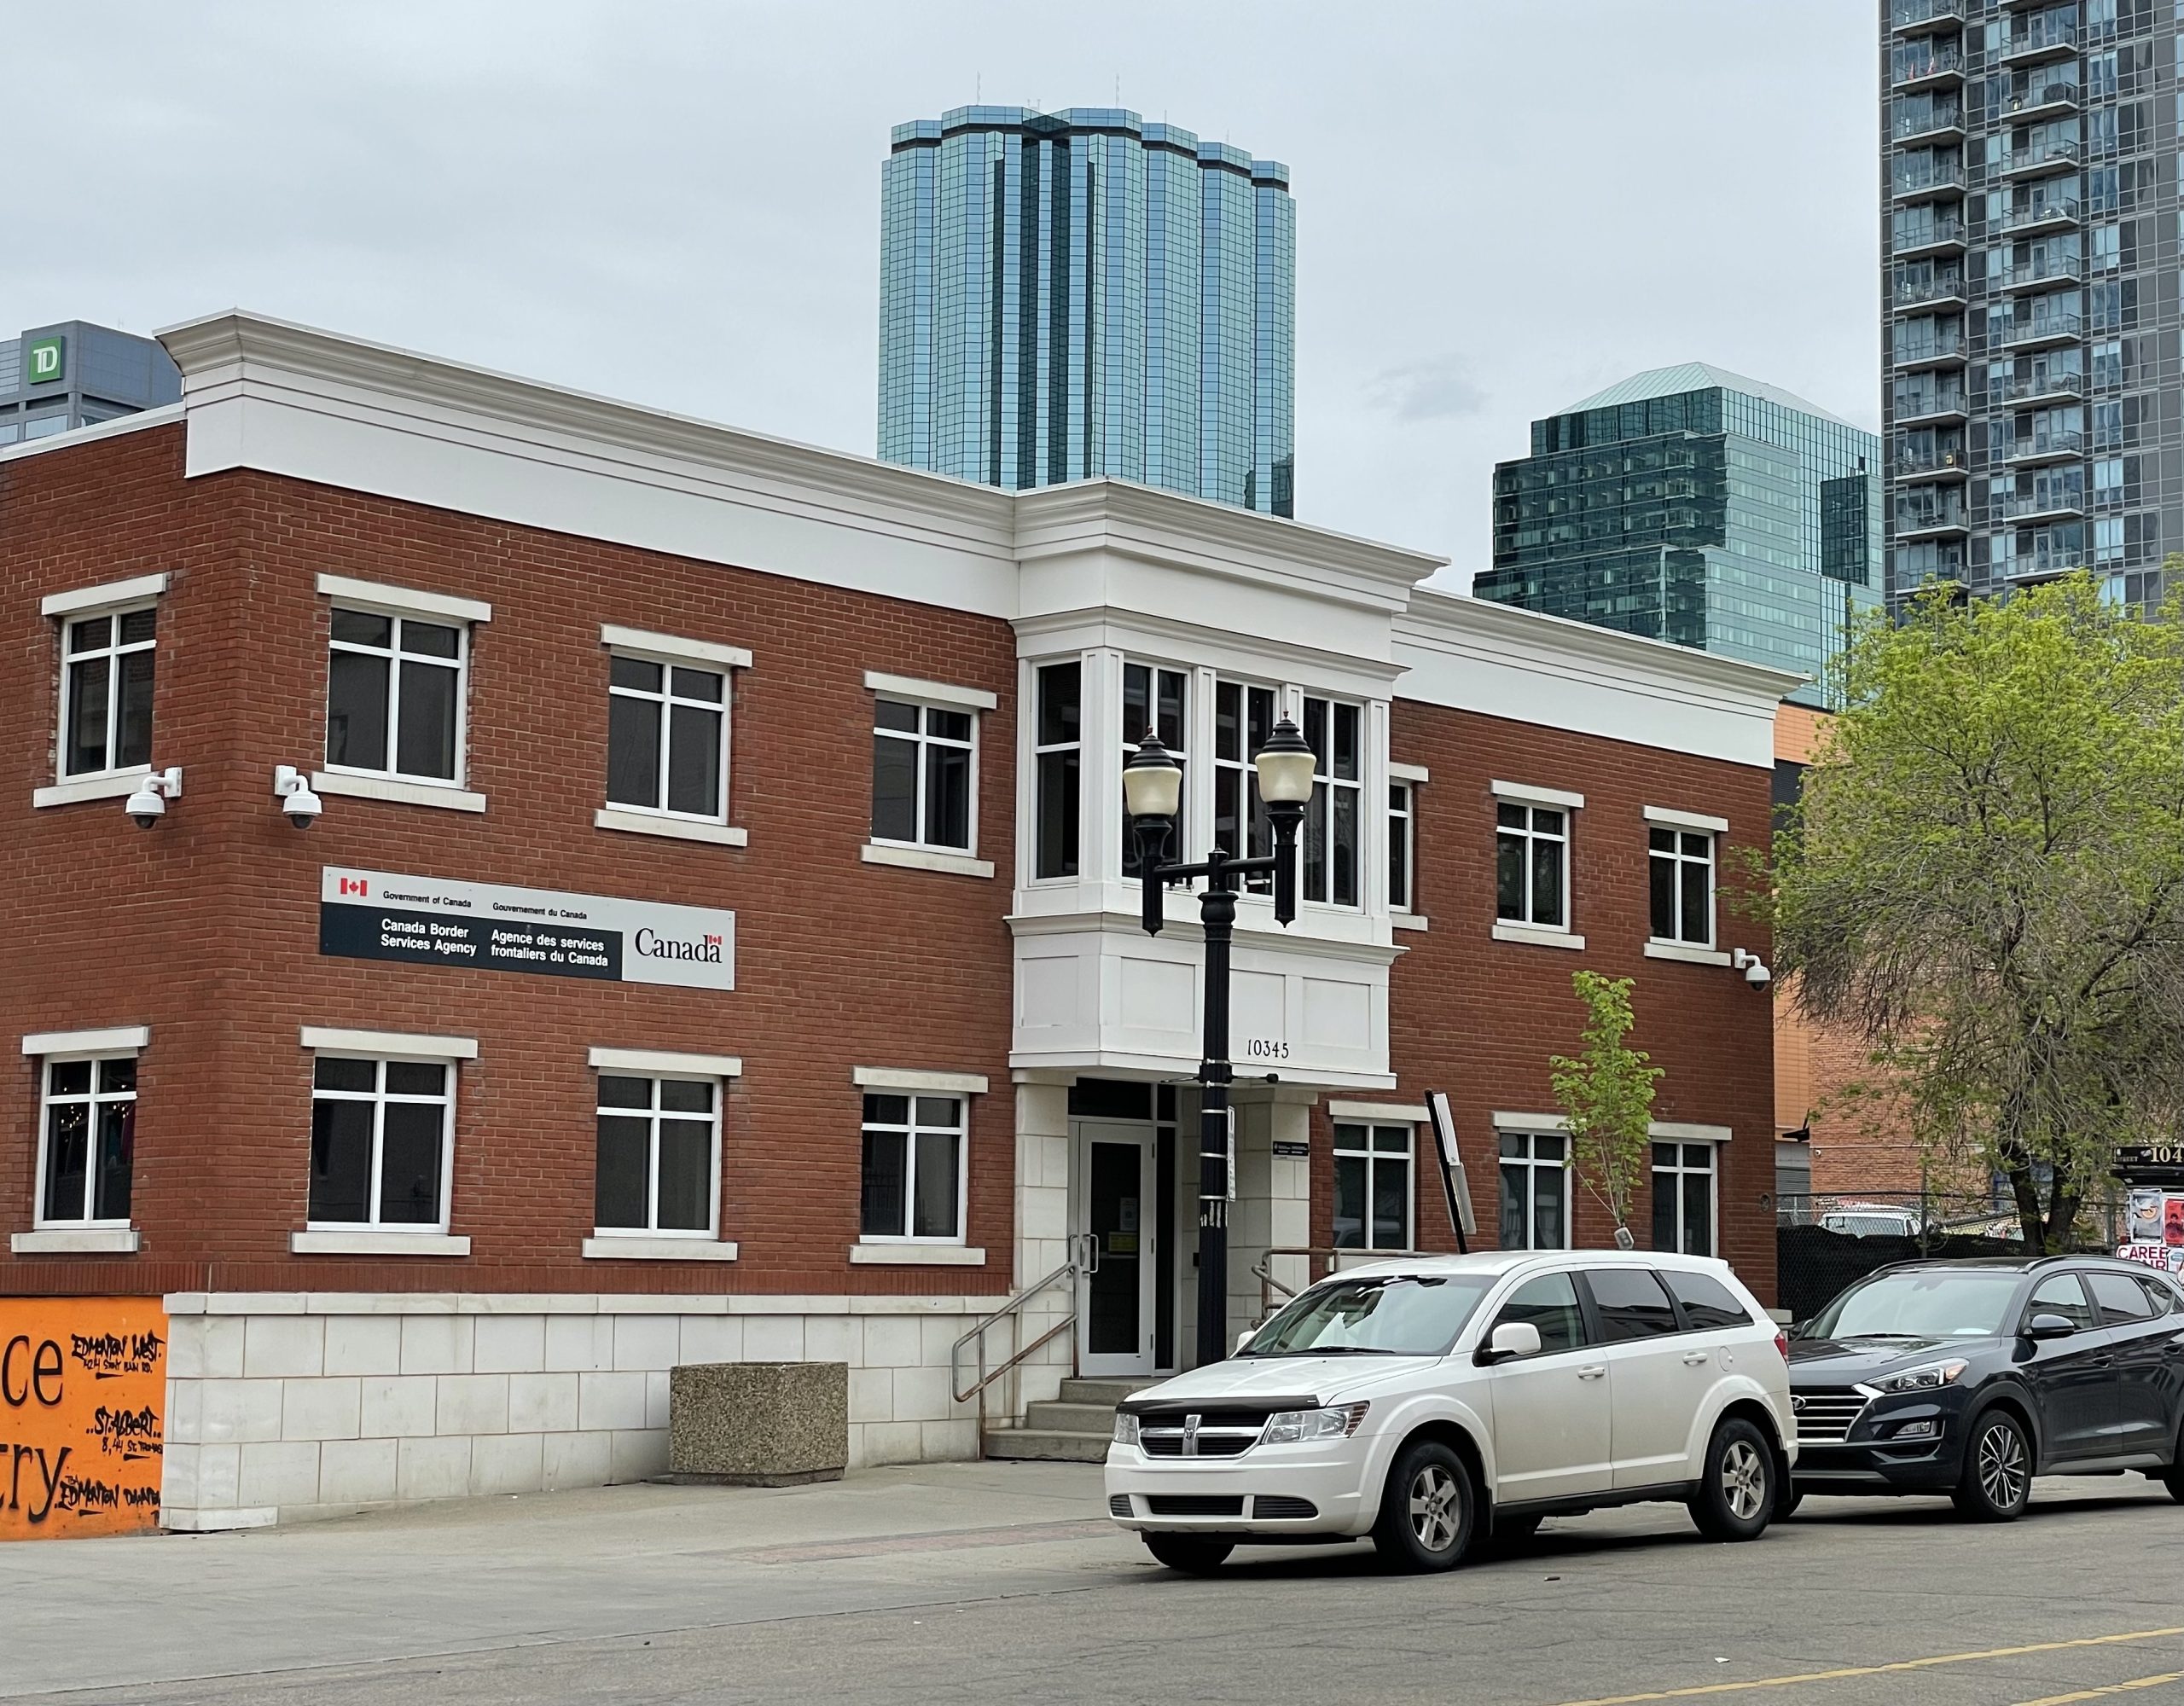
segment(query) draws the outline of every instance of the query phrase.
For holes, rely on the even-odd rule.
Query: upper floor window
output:
[[[916,702],[882,695],[874,702],[873,837],[875,842],[967,852],[973,844],[976,717],[969,709]]]
[[[1188,677],[1185,671],[1138,663],[1124,663],[1121,724],[1122,749],[1125,760],[1136,752],[1139,740],[1149,728],[1188,775]],[[1186,787],[1166,856],[1171,861],[1183,861],[1190,856],[1187,829],[1188,792]],[[1122,815],[1122,868],[1125,876],[1136,877],[1141,870],[1136,845],[1126,813]]]
[[[315,1062],[307,1216],[313,1227],[445,1228],[448,1211],[447,1181],[451,1159],[454,1105],[453,1067],[448,1062],[346,1057],[321,1053]]]
[[[130,1221],[138,1059],[134,1053],[45,1060],[35,1218],[39,1227],[125,1226]]]
[[[1033,873],[1037,879],[1072,878],[1078,874],[1080,861],[1083,664],[1073,661],[1047,665],[1037,670],[1035,755],[1037,808]]]
[[[156,609],[148,605],[73,618],[64,622],[61,755],[61,775],[70,778],[149,766],[151,750]]]
[[[1389,789],[1388,828],[1389,847],[1388,902],[1391,913],[1414,912],[1414,785],[1408,780],[1391,781]]]
[[[1567,885],[1570,821],[1565,810],[1503,799],[1496,802],[1496,916],[1504,921],[1560,931],[1568,927]]]
[[[1648,809],[1651,933],[1655,941],[1703,948],[1712,947],[1715,931],[1716,848],[1719,821]]]
[[[462,624],[336,606],[331,615],[326,761],[331,769],[431,781],[459,780],[467,667],[467,627]]]
[[[613,806],[717,823],[725,821],[729,734],[729,689],[727,672],[617,653],[610,665],[607,802]]]
[[[1214,713],[1214,819],[1211,841],[1237,857],[1258,857],[1272,851],[1271,819],[1258,793],[1252,757],[1269,738],[1277,718],[1278,694],[1272,688],[1223,680],[1216,682]],[[1246,879],[1246,886],[1255,892],[1271,891],[1271,878],[1254,875]]]
[[[1303,833],[1302,897],[1306,901],[1351,908],[1361,904],[1361,831],[1362,817],[1362,710],[1356,704],[1307,696],[1304,701],[1304,737],[1317,758],[1314,792],[1307,809]]]

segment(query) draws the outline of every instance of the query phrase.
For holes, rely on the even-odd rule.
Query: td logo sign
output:
[[[61,335],[32,340],[26,348],[26,382],[32,385],[57,382],[65,377],[67,339]]]

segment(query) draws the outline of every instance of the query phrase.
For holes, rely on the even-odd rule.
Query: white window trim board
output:
[[[1648,805],[1643,809],[1643,820],[1651,824],[1703,833],[1726,833],[1730,827],[1729,821],[1723,817]]]
[[[487,808],[487,795],[451,784],[443,785],[386,777],[338,772],[315,771],[309,777],[312,791],[322,796],[368,799],[483,814]]]
[[[1565,1116],[1505,1111],[1494,1112],[1490,1117],[1494,1129],[1513,1134],[1560,1134],[1567,1131],[1567,1121]],[[1649,1138],[1667,1141],[1724,1142],[1730,1140],[1732,1129],[1724,1126],[1656,1121],[1649,1123]]]
[[[990,711],[998,707],[998,695],[990,691],[971,688],[923,679],[868,670],[863,676],[865,688],[880,695],[977,711]]]
[[[1521,925],[1509,920],[1496,920],[1492,927],[1492,939],[1498,941],[1580,950],[1586,947],[1586,938],[1581,934],[1542,926]]]
[[[346,606],[368,607],[386,613],[418,616],[464,623],[484,624],[492,620],[492,606],[488,602],[321,572],[317,578],[317,591]]]
[[[464,1257],[470,1254],[470,1237],[433,1232],[381,1231],[361,1227],[354,1230],[311,1229],[291,1233],[290,1249],[295,1254]]]
[[[1644,947],[1644,957],[1703,966],[1728,966],[1732,965],[1732,956],[1728,952],[1689,944],[1649,940]]]
[[[83,1053],[138,1053],[149,1046],[150,1027],[136,1025],[27,1034],[21,1037],[21,1053],[27,1058]]]
[[[852,1069],[852,1083],[858,1088],[942,1094],[975,1095],[987,1094],[990,1082],[986,1076],[903,1069],[858,1066]]]
[[[1390,760],[1385,767],[1391,782],[1401,782],[1419,785],[1426,783],[1431,780],[1426,766]]]
[[[595,1046],[588,1050],[588,1065],[595,1069],[613,1072],[666,1076],[706,1076],[728,1078],[741,1076],[744,1066],[740,1057],[688,1053],[630,1049]]]
[[[10,1234],[10,1252],[19,1255],[107,1254],[135,1254],[141,1247],[141,1230],[132,1226],[118,1227],[54,1227]]]
[[[1519,1134],[1561,1134],[1567,1130],[1567,1117],[1560,1115],[1511,1111],[1495,1111],[1490,1117],[1495,1130]]]
[[[1396,911],[1390,914],[1392,929],[1424,931],[1430,928],[1430,921],[1427,915]]]
[[[748,844],[748,833],[745,827],[670,815],[628,808],[607,807],[595,809],[593,825],[601,829],[740,848]]]
[[[33,790],[32,805],[35,809],[90,801],[125,798],[136,792],[150,772],[148,765],[39,786]]]
[[[474,1037],[379,1031],[305,1025],[300,1028],[300,1046],[306,1050],[388,1058],[444,1061],[473,1059],[479,1057],[479,1043]]]
[[[1387,1104],[1349,1100],[1331,1100],[1325,1105],[1331,1118],[1346,1123],[1361,1123],[1386,1124],[1422,1124],[1429,1122],[1430,1115],[1426,1106],[1416,1105]]]
[[[904,1242],[861,1241],[850,1246],[849,1259],[855,1265],[963,1266],[985,1266],[987,1258],[985,1248],[957,1244]]]
[[[738,1259],[739,1245],[736,1241],[706,1237],[677,1237],[659,1234],[599,1231],[582,1241],[582,1256],[588,1260],[733,1262]]]
[[[1490,784],[1490,792],[1498,799],[1573,809],[1584,808],[1585,796],[1580,792],[1495,780]]]
[[[868,841],[860,850],[861,861],[871,864],[985,879],[992,879],[996,873],[993,862],[963,854],[932,849]]]
[[[40,601],[40,615],[50,618],[70,616],[162,596],[169,588],[170,576],[163,572],[47,595]]]
[[[601,624],[600,643],[613,651],[642,655],[671,663],[704,664],[717,669],[750,669],[753,656],[748,649],[610,624]]]

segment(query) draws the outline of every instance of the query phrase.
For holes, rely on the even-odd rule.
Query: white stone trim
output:
[[[1490,1117],[1494,1130],[1514,1133],[1536,1133],[1555,1134],[1567,1131],[1567,1117],[1557,1114],[1546,1114],[1516,1111],[1496,1111]]]
[[[860,1241],[849,1248],[849,1261],[857,1265],[960,1266],[985,1266],[987,1254],[983,1248],[954,1244],[903,1242],[899,1243]]]
[[[395,1256],[462,1257],[470,1255],[471,1241],[468,1236],[360,1228],[354,1231],[308,1230],[292,1232],[289,1248],[293,1254],[364,1256],[374,1257]]]
[[[586,1259],[733,1262],[738,1258],[739,1246],[737,1241],[702,1237],[684,1238],[597,1230],[582,1241],[582,1256]]]
[[[739,827],[619,808],[600,808],[595,811],[594,826],[601,829],[742,848],[748,844],[747,829]]]
[[[487,795],[456,786],[322,771],[311,773],[310,781],[312,791],[322,796],[354,798],[482,814],[487,808]]]
[[[1429,1111],[1423,1105],[1385,1104],[1366,1101],[1331,1100],[1325,1105],[1330,1118],[1348,1122],[1423,1124],[1430,1122]]]
[[[994,862],[962,854],[868,841],[860,850],[861,861],[871,864],[991,879],[996,873]]]
[[[399,615],[415,615],[472,624],[490,623],[493,606],[488,602],[321,572],[317,578],[317,592],[348,606],[366,607]]]
[[[21,1053],[27,1058],[81,1053],[107,1053],[142,1051],[149,1046],[150,1027],[136,1025],[26,1034],[21,1037]]]
[[[986,690],[955,686],[927,680],[867,670],[863,677],[864,686],[876,693],[977,711],[991,711],[998,706],[997,694]]]
[[[1430,920],[1428,915],[1402,912],[1392,912],[1389,917],[1392,929],[1424,931],[1430,928]]]
[[[1676,1122],[1657,1122],[1649,1123],[1649,1137],[1664,1140],[1720,1144],[1732,1140],[1733,1129],[1724,1126]]]
[[[1430,777],[1427,767],[1417,764],[1390,760],[1385,767],[1391,782],[1405,782],[1421,785],[1429,782]]]
[[[170,1315],[215,1318],[248,1315],[436,1315],[821,1314],[933,1316],[988,1314],[1007,1300],[1007,1293],[927,1295],[723,1293],[700,1294],[433,1292],[187,1292],[167,1293],[162,1301]]]
[[[52,1227],[10,1234],[10,1249],[15,1255],[106,1253],[134,1254],[141,1246],[140,1229],[130,1227]]]
[[[595,1045],[588,1052],[588,1065],[594,1069],[620,1072],[729,1078],[741,1076],[743,1066],[741,1057],[689,1053],[628,1049]]]
[[[1702,833],[1726,833],[1730,827],[1728,819],[1718,816],[1650,805],[1643,809],[1643,818],[1647,823]]]
[[[167,591],[171,577],[163,572],[119,581],[48,595],[40,601],[40,615],[50,618],[69,616],[157,598]]]
[[[1496,780],[1490,783],[1490,792],[1495,798],[1533,804],[1575,809],[1584,807],[1586,798],[1581,792]]]
[[[444,1061],[478,1059],[479,1047],[475,1037],[307,1026],[300,1027],[300,1046],[307,1050]]]
[[[1545,927],[1521,925],[1507,920],[1496,920],[1491,930],[1492,938],[1497,941],[1578,950],[1586,949],[1586,937],[1581,934]]]
[[[1645,957],[1704,966],[1730,966],[1733,956],[1728,952],[1687,944],[1648,940],[1644,948]]]
[[[139,766],[123,770],[34,788],[32,803],[34,809],[89,801],[125,798],[136,792],[150,772],[149,766]]]
[[[858,1066],[852,1069],[852,1083],[859,1088],[897,1090],[940,1094],[978,1095],[986,1094],[990,1086],[986,1076],[905,1069]]]
[[[600,643],[612,650],[671,663],[700,663],[722,669],[747,669],[752,666],[752,653],[746,649],[602,623],[600,630]]]

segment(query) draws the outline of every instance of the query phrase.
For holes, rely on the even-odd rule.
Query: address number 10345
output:
[[[1290,1047],[1285,1039],[1272,1037],[1249,1037],[1244,1042],[1243,1056],[1246,1059],[1273,1061],[1286,1060],[1290,1058]]]

